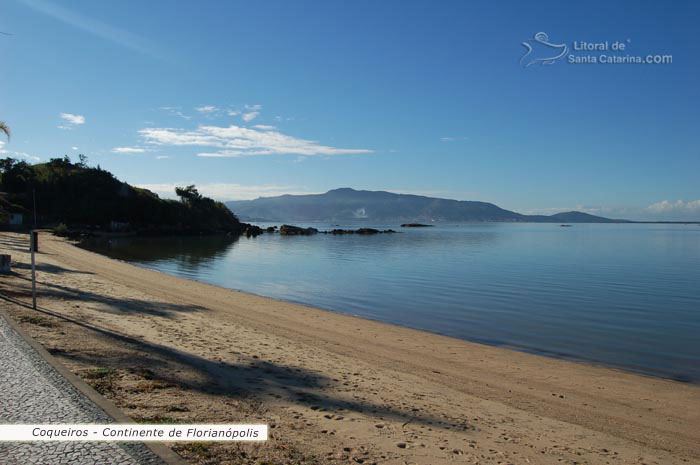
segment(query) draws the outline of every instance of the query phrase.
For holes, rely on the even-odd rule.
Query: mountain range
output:
[[[339,188],[320,194],[298,195],[285,195],[273,197],[263,197],[252,200],[230,201],[225,203],[237,216],[248,221],[295,222],[354,222],[377,223],[402,222],[534,222],[565,223],[606,223],[627,222],[626,220],[610,219],[576,211],[558,213],[550,216],[544,215],[526,215],[503,209],[491,203],[475,201],[462,201],[407,194],[400,194],[383,191],[368,191],[349,188]]]

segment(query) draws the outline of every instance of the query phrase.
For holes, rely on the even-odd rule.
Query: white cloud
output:
[[[58,128],[63,129],[71,129],[76,126],[85,124],[86,120],[83,115],[79,115],[67,113],[60,113],[60,118],[65,121],[63,124],[58,126]]]
[[[624,219],[640,221],[700,221],[700,199],[687,201],[682,200],[672,201],[664,200],[644,207],[630,206],[596,206],[578,205],[570,207],[559,207],[536,209],[524,212],[527,214],[540,214],[549,215],[569,211],[578,211],[604,217],[619,219]]]
[[[198,153],[200,157],[236,157],[258,155],[288,154],[295,155],[332,155],[373,153],[368,149],[354,149],[338,148],[321,145],[314,141],[301,139],[272,130],[265,131],[233,125],[227,127],[209,126],[200,126],[195,130],[190,130],[167,128],[146,128],[139,131],[145,142],[156,145],[169,146],[193,146],[208,147],[218,149],[214,151]]]
[[[276,128],[275,126],[269,125],[265,125],[260,124],[252,126],[254,127],[254,128],[262,130],[275,130]]]
[[[32,161],[40,161],[40,157],[29,154],[25,152],[8,151],[4,148],[5,144],[5,141],[0,141],[0,154],[13,158],[23,158]]]
[[[249,122],[256,118],[259,114],[259,112],[249,112],[247,113],[243,113],[242,115],[242,119],[247,122]]]
[[[195,107],[195,110],[201,113],[210,113],[215,112],[219,110],[216,106],[212,105],[204,105],[199,107]]]
[[[150,150],[144,148],[136,147],[116,147],[111,150],[111,152],[116,153],[143,153]]]
[[[74,151],[77,151],[78,149],[78,147],[74,146],[70,148]]]
[[[230,110],[228,110],[227,113],[230,116],[236,116],[240,114],[240,111]]]
[[[649,205],[647,209],[651,211],[663,213],[668,212],[700,212],[700,199],[689,201],[678,200],[672,203],[666,200]]]
[[[192,181],[177,183],[140,184],[136,187],[144,188],[156,193],[161,197],[170,198],[177,198],[174,192],[175,186],[183,186],[195,184],[199,192],[204,195],[221,201],[236,200],[247,200],[262,197],[267,197],[283,195],[287,194],[296,195],[318,193],[304,190],[290,186],[268,185],[245,185],[229,183],[204,183],[200,184]]]
[[[443,142],[451,142],[455,140],[455,138],[453,137],[442,137],[439,139]]]
[[[167,155],[159,155],[155,157],[157,160],[168,159],[171,157]]]
[[[244,121],[249,122],[253,120],[259,116],[261,110],[262,110],[263,106],[259,104],[253,105],[245,105],[245,109],[246,111],[242,113],[241,117]]]

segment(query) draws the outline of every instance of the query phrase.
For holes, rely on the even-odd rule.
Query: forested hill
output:
[[[25,213],[25,223],[32,223],[33,199],[35,194],[38,223],[44,226],[51,226],[63,223],[71,227],[107,228],[151,233],[208,233],[221,232],[242,233],[247,228],[223,203],[201,196],[193,185],[175,190],[181,200],[160,199],[154,192],[132,186],[119,180],[109,172],[97,167],[88,167],[84,159],[75,164],[67,157],[53,159],[47,163],[31,165],[25,162],[9,158],[0,160],[0,189],[7,205],[23,208]]]

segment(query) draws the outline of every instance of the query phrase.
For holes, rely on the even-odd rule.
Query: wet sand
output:
[[[42,233],[38,257],[39,313],[27,308],[31,291],[27,236],[0,232],[0,250],[13,256],[14,275],[0,277],[0,308],[13,316],[47,349],[131,416],[139,421],[263,422],[270,424],[272,439],[261,445],[178,445],[174,449],[193,463],[286,463],[445,464],[450,463],[511,464],[642,464],[700,463],[700,387],[586,364],[548,358],[473,343],[238,292],[146,270],[80,249],[66,241]]]

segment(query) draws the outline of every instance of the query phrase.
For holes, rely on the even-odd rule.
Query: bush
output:
[[[68,228],[65,223],[61,223],[53,229],[52,233],[58,236],[64,236],[64,237],[68,235]]]

